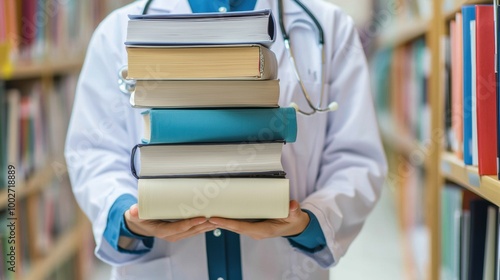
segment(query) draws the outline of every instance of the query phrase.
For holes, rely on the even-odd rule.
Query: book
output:
[[[7,136],[8,134],[7,143],[7,165],[12,165],[16,166],[16,169],[19,168],[19,157],[18,159],[20,148],[20,133],[21,135],[20,126],[20,103],[21,95],[18,89],[10,89],[7,91],[8,113],[7,118],[8,122],[7,127]]]
[[[498,209],[497,212],[496,231],[496,244],[495,261],[495,265],[496,269],[495,274],[496,274],[495,278],[496,280],[500,280],[500,209]]]
[[[497,244],[496,245],[497,228],[497,217],[498,209],[496,206],[490,205],[487,211],[487,215],[485,245],[484,259],[483,274],[483,280],[489,280],[495,278],[495,266],[496,260],[495,255]]]
[[[7,151],[8,153],[7,146],[7,141],[8,137],[7,130],[7,123],[8,125],[7,114],[8,110],[7,104],[7,100],[6,89],[4,81],[0,81],[0,154],[1,152],[0,159],[0,189],[7,186]]]
[[[442,279],[459,279],[460,267],[460,246],[461,242],[460,235],[461,231],[460,226],[460,220],[462,212],[462,200],[463,192],[460,187],[452,185],[446,185],[441,194],[442,204],[441,216],[442,218],[441,228],[442,252]]]
[[[128,79],[169,80],[231,79],[240,80],[268,80],[277,78],[277,71],[278,67],[276,58],[274,53],[265,47],[260,45],[238,45],[234,46],[226,45],[220,45],[216,46],[181,46],[163,47],[143,46],[127,46],[128,58]]]
[[[493,6],[483,5],[477,5],[476,10],[477,42],[476,41],[477,51],[476,84],[477,94],[476,98],[477,112],[478,167],[479,175],[496,175],[497,133],[496,108],[496,101],[495,61],[491,59],[495,53]]]
[[[141,44],[139,45],[150,44],[168,45],[173,44],[228,44],[257,43],[269,46],[275,40],[276,34],[274,18],[270,10],[220,13],[167,14],[145,15],[130,15],[127,30],[126,45]]]
[[[289,179],[251,178],[172,178],[170,179],[138,179],[138,203],[140,219],[185,219],[197,217],[219,217],[235,219],[266,219],[287,218],[289,210]]]
[[[469,264],[468,279],[483,279],[484,266],[485,260],[484,258],[485,254],[487,224],[488,207],[491,205],[488,201],[482,200],[475,200],[470,202],[470,222],[471,226],[470,230],[469,255]]]
[[[449,151],[453,151],[453,143],[456,143],[455,139],[454,132],[452,128],[452,116],[453,118],[452,109],[452,85],[451,87],[452,80],[451,67],[452,55],[451,44],[452,36],[443,35],[441,38],[441,44],[442,52],[444,56],[444,65],[443,69],[444,87],[443,89],[445,105],[444,117],[445,139],[445,149]],[[450,33],[452,33],[450,25]]]
[[[143,112],[144,122],[144,129],[143,144],[167,143],[222,142],[243,142],[276,141],[295,142],[297,135],[297,129],[296,112],[294,108],[257,108],[253,109],[151,109]]]
[[[133,107],[177,108],[188,107],[192,108],[209,107],[278,107],[278,103],[280,90],[279,85],[279,80],[249,81],[212,80],[180,81],[147,80],[138,80],[136,84],[135,92],[131,94],[130,102]]]
[[[471,22],[475,20],[475,5],[462,6],[463,32],[463,105],[463,154],[464,162],[467,166],[473,164],[472,121],[472,71],[471,38],[471,30],[470,26]]]
[[[283,177],[285,175],[281,162],[282,142],[276,142],[272,143],[206,143],[157,145],[137,145],[132,151],[131,168],[133,174],[140,178],[175,177],[207,177],[217,175],[246,176],[250,175],[271,176]],[[135,159],[137,159],[141,170],[136,170]]]
[[[472,130],[471,128],[472,136],[472,144],[471,148],[472,152],[472,165],[478,166],[478,156],[477,133],[477,90],[476,79],[477,75],[476,42],[476,20],[472,20],[470,23],[470,30],[471,38],[470,42],[471,46],[471,99],[471,118]]]
[[[461,237],[460,260],[460,279],[467,279],[469,268],[469,261],[470,255],[469,251],[470,235],[470,211],[467,207],[467,209],[463,209],[463,212],[461,216]]]
[[[463,159],[463,77],[463,61],[462,57],[463,49],[462,40],[463,34],[462,15],[457,12],[456,17],[455,24],[452,23],[450,27],[450,31],[452,39],[452,59],[451,63],[452,71],[452,110],[453,114],[452,121],[452,125],[454,132],[454,141],[452,146],[455,154],[459,159]]]
[[[467,279],[469,271],[470,247],[471,221],[471,216],[470,207],[471,201],[482,199],[477,195],[467,190],[463,190],[462,203],[460,237],[461,240],[460,245],[460,279]]]
[[[500,21],[499,16],[500,10],[500,6],[496,6],[494,12],[495,10],[495,41],[496,45],[495,52],[495,60],[496,64],[495,68],[496,76],[496,96],[497,100],[496,104],[497,114],[496,118],[497,122],[497,164],[496,162],[497,170],[497,178],[500,179],[500,72],[498,69],[500,66],[500,43],[498,42],[498,38],[500,30]]]

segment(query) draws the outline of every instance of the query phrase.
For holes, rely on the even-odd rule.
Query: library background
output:
[[[371,67],[373,87],[380,129],[390,166],[389,175],[380,201],[357,240],[339,265],[331,271],[332,279],[500,279],[500,232],[499,227],[500,183],[497,172],[497,101],[495,75],[495,33],[493,11],[492,1],[470,0],[329,0],[345,9],[355,20]],[[63,148],[77,80],[90,36],[98,24],[110,11],[133,1],[129,0],[0,0],[0,162],[2,170],[0,177],[0,279],[109,279],[109,268],[93,256],[94,243],[89,222],[79,209],[72,194],[63,153]],[[17,261],[15,274],[8,272],[10,235],[15,236]],[[9,192],[7,163],[15,163],[16,184],[14,205]],[[17,217],[15,229],[9,227],[10,216]]]

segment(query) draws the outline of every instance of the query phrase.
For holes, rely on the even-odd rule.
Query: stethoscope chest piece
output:
[[[123,66],[118,72],[118,80],[119,90],[123,93],[127,95],[131,94],[135,91],[136,81],[131,79],[127,79],[128,71],[128,70],[127,66]]]

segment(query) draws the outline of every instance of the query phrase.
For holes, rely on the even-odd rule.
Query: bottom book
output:
[[[198,217],[219,217],[235,219],[266,219],[287,218],[289,211],[289,180],[284,178],[177,178],[155,179],[139,179],[138,188],[138,196],[139,218],[144,219],[184,219]]]

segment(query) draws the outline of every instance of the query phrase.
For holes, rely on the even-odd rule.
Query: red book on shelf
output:
[[[495,52],[495,42],[494,17],[493,6],[479,5],[476,8],[476,33],[477,38],[476,47],[477,51],[476,58],[477,63],[476,84],[477,100],[476,98],[477,110],[478,148],[478,153],[479,175],[495,175],[497,172],[496,168],[497,140],[496,104],[497,100],[496,93],[495,61],[494,62]]]

